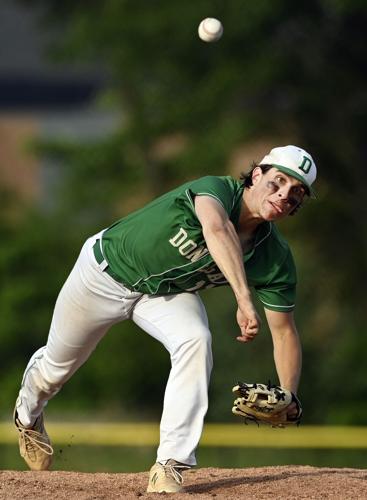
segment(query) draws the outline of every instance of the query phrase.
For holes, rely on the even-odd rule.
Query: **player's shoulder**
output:
[[[204,194],[207,192],[211,192],[220,194],[225,195],[236,195],[241,189],[242,183],[231,176],[227,175],[220,176],[210,175],[200,177],[192,181],[184,187],[188,187],[193,193],[200,194]]]
[[[232,214],[233,210],[237,207],[238,203],[242,196],[243,188],[242,183],[241,183],[230,176],[216,176],[210,175],[200,178],[191,184],[188,191],[192,199],[197,196],[209,196],[217,200],[223,207],[228,214]]]

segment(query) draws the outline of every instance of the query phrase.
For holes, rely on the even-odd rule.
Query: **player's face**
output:
[[[257,210],[260,216],[265,220],[271,221],[280,219],[290,214],[302,201],[306,193],[305,188],[301,182],[294,178],[283,173],[275,168],[273,168],[263,174],[260,168],[254,175],[253,180],[254,189],[256,190]]]

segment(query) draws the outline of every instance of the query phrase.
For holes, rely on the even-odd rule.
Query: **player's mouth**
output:
[[[280,204],[274,203],[269,201],[270,204],[275,212],[279,215],[283,215],[285,213],[285,209],[284,207],[279,205]]]

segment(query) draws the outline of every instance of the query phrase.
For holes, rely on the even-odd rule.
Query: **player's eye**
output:
[[[284,184],[285,180],[282,176],[278,175],[275,178],[275,182],[277,182],[279,184]]]
[[[292,207],[295,207],[300,204],[300,197],[290,196],[287,199],[288,204]]]
[[[267,187],[273,191],[274,192],[283,186],[285,182],[285,180],[282,176],[278,175],[271,180],[267,182]]]

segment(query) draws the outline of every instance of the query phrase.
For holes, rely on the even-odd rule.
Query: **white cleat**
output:
[[[183,483],[182,471],[192,468],[190,466],[178,462],[170,458],[164,465],[158,462],[153,465],[150,471],[149,480],[147,491],[149,493],[177,493],[183,490],[182,482]]]
[[[32,428],[27,428],[22,425],[15,409],[14,416],[14,422],[19,434],[19,446],[20,454],[24,459],[30,469],[39,471],[42,470],[48,470],[52,462],[53,449],[48,435],[44,426],[43,414],[40,415],[35,422]]]

